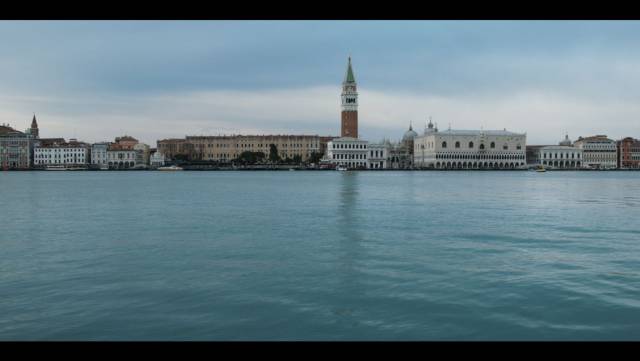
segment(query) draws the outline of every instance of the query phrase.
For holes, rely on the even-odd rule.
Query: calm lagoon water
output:
[[[640,172],[259,172],[0,172],[0,340],[582,340],[640,340]]]

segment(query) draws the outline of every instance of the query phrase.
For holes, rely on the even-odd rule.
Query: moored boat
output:
[[[182,171],[183,169],[183,168],[173,165],[171,166],[161,167],[157,168],[157,170],[162,171]]]

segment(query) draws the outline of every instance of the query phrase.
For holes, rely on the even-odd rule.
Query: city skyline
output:
[[[571,138],[603,133],[614,139],[640,135],[635,98],[640,94],[640,75],[634,67],[640,58],[637,50],[639,22],[574,21],[560,22],[534,21],[272,21],[30,22],[8,21],[0,23],[0,38],[7,47],[2,48],[0,102],[2,122],[24,131],[35,111],[45,137],[62,137],[94,142],[129,134],[153,146],[158,139],[206,134],[340,134],[340,86],[349,54],[359,83],[360,136],[367,139],[400,138],[411,121],[419,133],[430,115],[441,129],[504,129],[527,133],[528,144],[556,144],[568,132]]]

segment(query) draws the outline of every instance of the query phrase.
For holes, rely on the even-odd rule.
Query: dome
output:
[[[566,136],[565,134],[565,139],[560,142],[559,143],[560,146],[571,146],[572,144],[571,140],[568,137],[568,133]]]
[[[418,136],[417,132],[413,131],[412,126],[413,125],[410,125],[409,130],[404,133],[402,140],[403,142],[405,141],[414,140],[414,138]]]

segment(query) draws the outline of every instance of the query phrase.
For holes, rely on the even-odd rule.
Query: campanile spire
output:
[[[341,137],[347,137],[358,138],[358,116],[357,109],[358,105],[357,100],[358,98],[357,87],[351,63],[351,58],[349,55],[347,69],[342,86],[342,90],[341,99],[342,103],[341,110],[342,108],[341,119]]]

